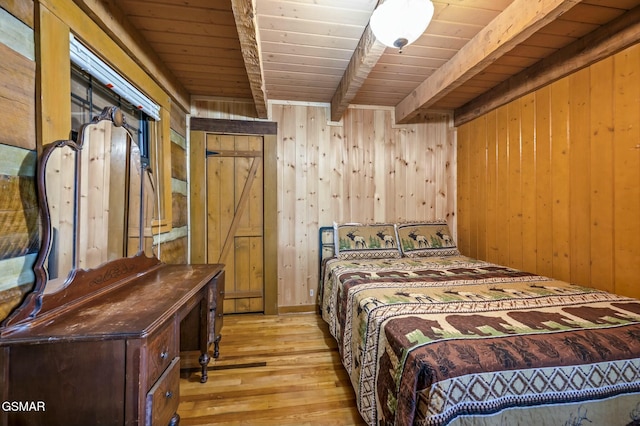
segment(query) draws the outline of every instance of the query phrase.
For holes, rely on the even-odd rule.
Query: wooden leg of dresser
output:
[[[180,417],[178,413],[175,413],[173,417],[171,419],[168,425],[169,426],[179,426],[180,421]]]
[[[219,357],[219,343],[221,339],[221,335],[219,334],[214,341],[214,349],[213,358],[216,359]]]
[[[202,383],[206,383],[208,379],[208,374],[207,367],[210,360],[210,356],[207,352],[203,352],[199,358],[199,362],[202,368],[202,372],[200,382]]]

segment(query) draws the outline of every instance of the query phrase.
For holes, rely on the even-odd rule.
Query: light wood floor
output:
[[[225,315],[219,358],[210,362],[209,379],[206,384],[199,383],[200,372],[185,370],[181,378],[179,414],[181,418],[180,425],[298,425],[364,425],[355,405],[355,397],[348,377],[340,361],[335,341],[328,332],[327,326],[317,314],[290,314],[277,316],[245,315]],[[191,365],[195,360],[184,359],[183,365]]]

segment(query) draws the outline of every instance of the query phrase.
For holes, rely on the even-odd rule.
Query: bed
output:
[[[321,314],[338,346],[343,365],[349,374],[356,396],[359,412],[368,425],[631,425],[640,424],[640,301],[593,289],[462,256],[458,251],[445,221],[401,224],[342,224],[321,228],[321,265],[318,301]]]

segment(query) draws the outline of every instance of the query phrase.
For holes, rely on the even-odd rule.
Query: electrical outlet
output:
[[[310,297],[313,297],[314,295],[314,289],[310,289],[309,294],[310,292]]]

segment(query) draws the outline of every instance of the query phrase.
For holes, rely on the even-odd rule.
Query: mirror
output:
[[[50,293],[61,290],[78,269],[87,270],[96,268],[112,260],[136,255],[142,252],[145,233],[145,215],[150,218],[149,212],[153,205],[152,179],[149,170],[143,167],[140,150],[130,133],[119,109],[112,107],[105,109],[101,115],[82,127],[78,135],[79,145],[69,141],[58,143],[55,147],[47,148],[43,154],[44,183],[50,221],[48,253],[44,266],[48,280],[45,292]]]
[[[37,175],[38,194],[43,228],[42,244],[34,268],[36,279],[34,290],[2,325],[5,327],[31,320],[39,314],[45,312],[118,282],[134,271],[141,271],[160,262],[153,256],[153,238],[151,227],[155,203],[154,181],[150,171],[143,163],[139,147],[129,131],[122,112],[116,107],[107,107],[78,133],[78,143],[67,139],[45,146],[39,159]]]

